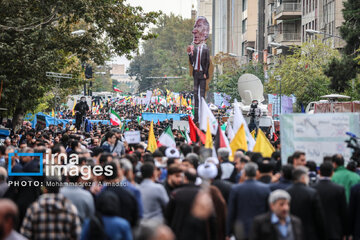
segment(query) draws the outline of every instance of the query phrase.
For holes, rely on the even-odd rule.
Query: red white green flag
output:
[[[117,92],[124,92],[115,86],[113,86],[113,90]]]
[[[111,125],[118,126],[121,124],[121,120],[119,115],[112,109],[110,109],[110,121]]]
[[[158,140],[158,146],[176,147],[176,143],[170,126],[169,125],[161,135]]]

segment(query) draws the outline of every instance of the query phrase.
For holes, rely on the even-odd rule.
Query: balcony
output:
[[[274,32],[277,31],[277,26],[275,25],[271,25],[267,27],[267,31],[268,35],[272,35],[276,33]]]
[[[275,41],[284,45],[300,45],[301,43],[301,32],[287,32],[285,33],[277,33],[276,38],[275,36]]]
[[[301,3],[282,3],[280,6],[275,9],[275,19],[278,20],[286,20],[296,18],[302,15],[301,8]]]

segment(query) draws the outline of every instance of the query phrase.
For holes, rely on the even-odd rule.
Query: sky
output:
[[[190,18],[191,16],[191,9],[193,4],[194,4],[196,8],[196,0],[127,0],[127,4],[128,3],[133,6],[141,6],[144,10],[146,12],[153,11],[157,11],[161,10],[163,13],[168,14],[173,13],[176,15],[180,15],[185,18]],[[124,57],[114,57],[111,62],[114,63],[121,64],[125,64],[126,68],[129,66],[130,61],[129,61]]]

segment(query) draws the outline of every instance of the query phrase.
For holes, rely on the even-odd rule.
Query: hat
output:
[[[207,159],[206,157],[205,163],[212,163],[216,165],[220,164],[219,163],[219,160],[217,158],[213,157],[208,157]]]
[[[206,179],[213,179],[217,176],[218,172],[218,170],[215,164],[210,162],[202,164],[197,168],[198,175],[203,178]]]
[[[114,128],[111,130],[115,133],[121,133],[121,130],[117,128]]]
[[[172,147],[168,147],[165,151],[165,156],[168,158],[180,158],[180,154],[178,150],[177,149]]]

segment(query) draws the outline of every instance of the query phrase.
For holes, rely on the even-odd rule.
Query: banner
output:
[[[142,116],[143,120],[148,121],[152,121],[152,120],[156,123],[157,121],[161,121],[160,122],[167,120],[166,119],[170,120],[171,119],[175,120],[179,120],[183,117],[189,116],[186,114],[175,114],[157,113],[153,113],[145,112],[141,114],[143,115]]]
[[[179,129],[183,131],[189,129],[189,125],[188,121],[182,120],[175,120],[173,121],[173,125],[172,129],[176,130],[180,130]]]
[[[331,156],[335,154],[342,154],[347,161],[348,161],[351,155],[351,150],[345,146],[348,144],[344,142],[350,138],[346,134],[346,132],[351,132],[359,136],[360,132],[360,114],[356,113],[327,113],[325,114],[289,114],[280,116],[281,157],[283,164],[287,164],[287,158],[296,151],[302,151],[306,153],[306,159],[314,161],[319,165],[322,163],[325,156]]]
[[[129,144],[136,144],[141,142],[141,140],[140,131],[126,131],[125,133],[124,131],[124,135],[125,141]]]
[[[222,93],[220,93],[214,92],[214,104],[219,107],[219,105],[220,107],[223,101],[223,98]]]

